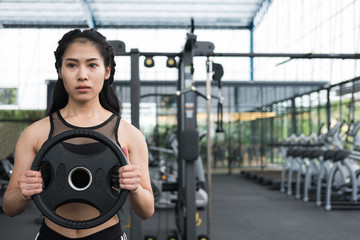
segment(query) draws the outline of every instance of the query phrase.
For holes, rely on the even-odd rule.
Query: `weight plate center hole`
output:
[[[72,169],[70,173],[68,178],[69,184],[74,190],[79,191],[83,191],[87,189],[91,184],[92,180],[92,175],[90,171],[87,168],[83,167],[77,167],[73,169]]]

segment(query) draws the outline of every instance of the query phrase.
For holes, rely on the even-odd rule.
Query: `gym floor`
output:
[[[287,240],[291,239],[300,240],[352,240],[359,239],[360,233],[360,211],[339,211],[339,210],[327,212],[320,208],[315,207],[313,203],[304,203],[270,188],[236,174],[237,175],[214,175],[213,180],[211,232],[213,240],[231,239],[258,240]],[[0,213],[0,239],[19,240],[25,240],[34,239],[39,227],[35,220],[40,215],[35,205],[33,203],[23,214],[14,218],[10,218]],[[159,218],[159,214],[163,214],[167,210],[159,210],[151,219],[143,223],[143,236],[154,231],[153,225]],[[157,239],[166,239],[166,233],[169,229],[157,229]],[[157,224],[157,227],[164,228],[164,224]],[[167,220],[172,222],[171,215]]]

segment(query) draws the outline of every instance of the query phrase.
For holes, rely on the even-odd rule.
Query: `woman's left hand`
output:
[[[128,160],[128,164],[123,166],[119,169],[119,173],[118,175],[120,188],[123,189],[128,190],[132,192],[135,192],[140,186],[141,173],[140,168],[138,165],[132,165]],[[123,147],[123,151],[127,159],[129,159],[129,155],[126,147]]]

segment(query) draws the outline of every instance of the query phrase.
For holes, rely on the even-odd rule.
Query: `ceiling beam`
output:
[[[82,4],[83,8],[87,23],[89,28],[97,29],[96,21],[95,20],[94,13],[88,1],[89,0],[82,0]]]
[[[263,0],[262,6],[258,8],[258,10],[254,16],[252,23],[250,24],[251,28],[256,28],[261,22],[263,18],[266,14],[268,10],[271,5],[273,0]]]

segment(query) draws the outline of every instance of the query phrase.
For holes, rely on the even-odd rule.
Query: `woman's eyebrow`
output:
[[[90,58],[85,60],[88,62],[91,61],[101,60],[98,58]]]
[[[79,60],[75,58],[68,58],[64,60],[66,61],[70,61],[79,62]],[[92,61],[101,60],[99,58],[90,58],[85,60],[88,62]]]
[[[73,58],[68,58],[64,60],[67,61],[73,61],[78,62],[80,60]]]

